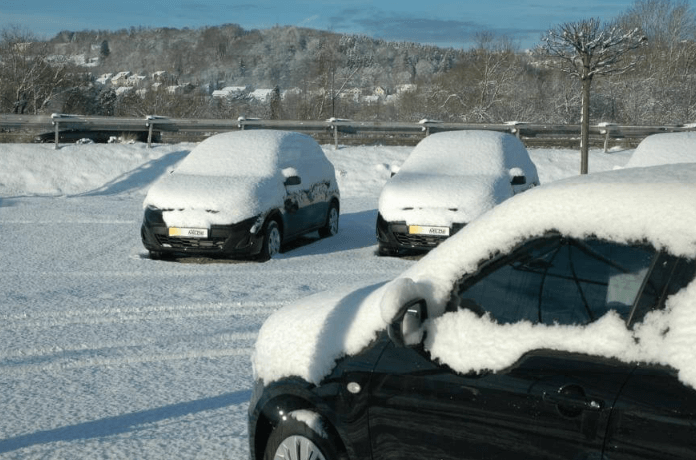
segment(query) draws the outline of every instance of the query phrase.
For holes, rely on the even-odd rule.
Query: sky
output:
[[[68,2],[56,2],[52,0],[4,0],[0,5],[0,27],[17,24],[41,38],[50,38],[61,31],[106,30],[113,31],[126,28],[142,26],[150,27],[195,28],[225,24],[237,24],[246,29],[265,29],[276,25],[305,27],[342,33],[363,35],[390,41],[404,41],[467,49],[473,44],[475,35],[480,32],[491,32],[511,38],[523,49],[534,47],[544,32],[560,24],[596,17],[608,21],[627,11],[635,2],[631,0],[571,0],[457,1],[451,0],[427,2],[408,0],[318,0],[261,0],[251,1],[220,0],[213,2],[198,0],[121,0],[117,2],[103,3],[93,0],[72,0]]]

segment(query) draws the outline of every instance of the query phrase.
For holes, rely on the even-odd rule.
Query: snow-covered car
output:
[[[498,132],[473,130],[435,133],[420,141],[394,176],[387,183],[380,194],[376,227],[379,255],[397,255],[401,253],[428,251],[455,233],[478,216],[515,194],[539,184],[537,170],[522,142],[512,135]]]
[[[650,135],[641,141],[631,156],[625,167],[646,167],[664,164],[687,163],[691,163],[696,162],[696,132],[678,132],[674,133],[665,133]]]
[[[300,133],[272,130],[250,130],[214,135],[197,145],[171,174],[166,175],[150,188],[144,201],[144,216],[141,231],[142,242],[153,259],[179,254],[210,256],[257,256],[267,260],[280,251],[283,243],[316,230],[323,237],[332,236],[338,232],[340,203],[334,167],[318,144],[310,136]]]
[[[249,439],[252,459],[270,458],[429,459],[491,458],[556,459],[693,459],[696,453],[696,242],[696,163],[596,173],[551,183],[516,196],[495,207],[423,257],[393,281],[316,294],[282,308],[269,317],[259,332],[253,357],[255,384],[249,407]]]

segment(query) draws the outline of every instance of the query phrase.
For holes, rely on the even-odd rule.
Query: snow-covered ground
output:
[[[343,202],[339,235],[325,240],[308,237],[269,262],[184,260],[173,262],[149,260],[139,237],[143,198],[152,182],[173,168],[195,144],[157,145],[149,150],[144,144],[66,145],[55,151],[51,145],[0,144],[0,229],[2,233],[0,291],[0,458],[83,459],[103,458],[152,459],[243,459],[248,457],[246,412],[252,384],[250,357],[260,325],[276,309],[300,297],[342,285],[369,284],[390,279],[415,263],[413,259],[377,258],[374,229],[378,197],[391,172],[407,158],[412,147],[323,147],[336,169]],[[542,184],[579,173],[579,152],[570,150],[530,149]],[[590,173],[626,165],[632,150],[590,151]]]

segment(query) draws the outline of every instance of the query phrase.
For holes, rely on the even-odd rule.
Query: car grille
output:
[[[415,235],[403,233],[394,232],[393,234],[399,244],[406,246],[421,247],[434,247],[438,245],[447,238],[446,237],[442,237],[426,235]]]
[[[156,237],[158,244],[164,247],[170,247],[178,249],[197,248],[203,249],[208,248],[212,249],[215,248],[222,248],[225,242],[225,237],[215,237],[206,239],[194,238],[181,238],[177,237],[175,238],[164,235],[156,235]]]

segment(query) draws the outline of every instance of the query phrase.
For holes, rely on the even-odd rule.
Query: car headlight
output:
[[[164,224],[164,222],[162,214],[162,210],[152,205],[148,205],[145,209],[144,214],[144,221],[151,224]]]

